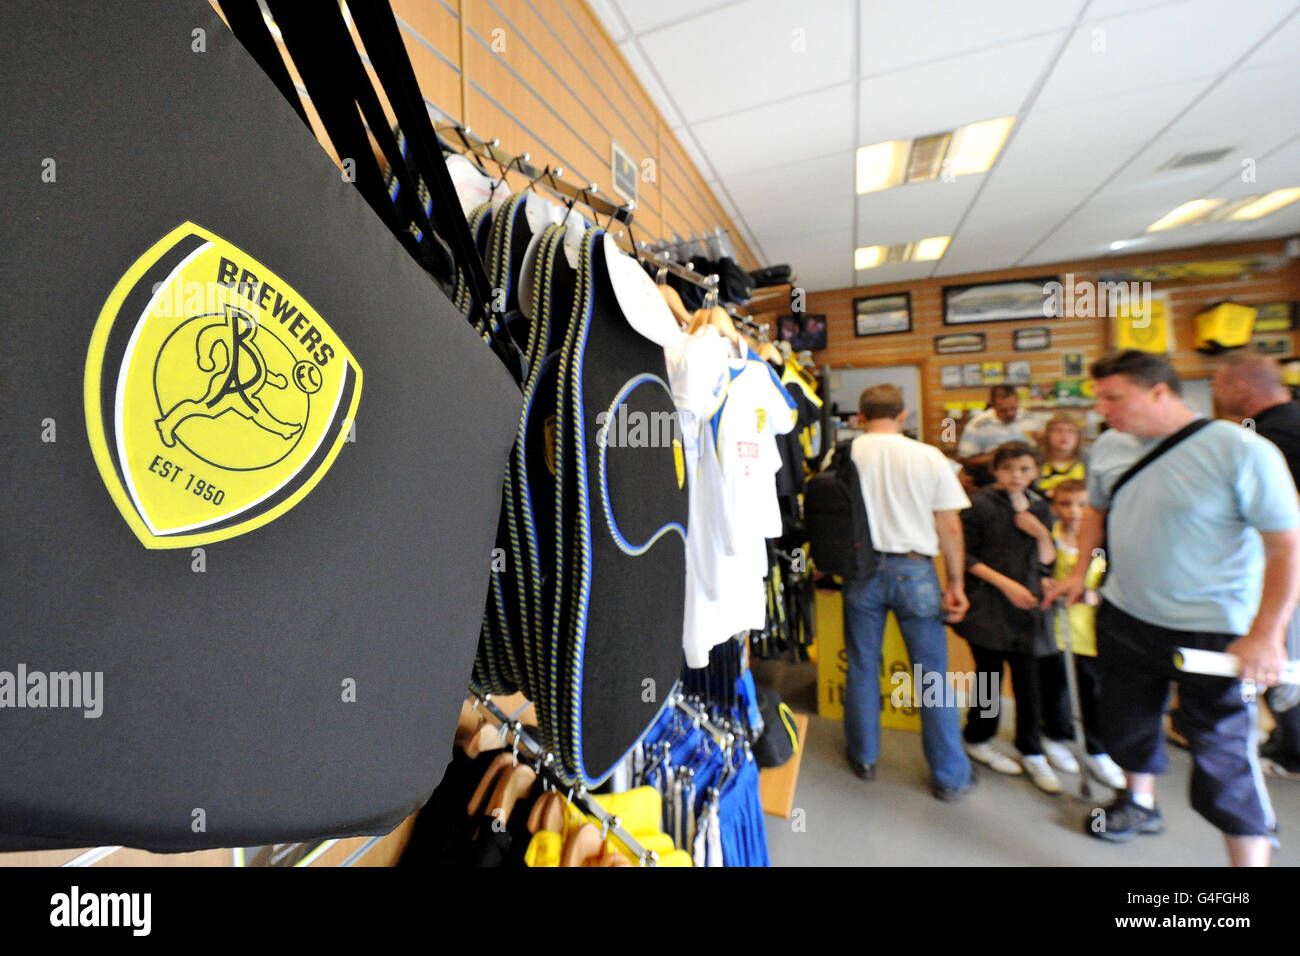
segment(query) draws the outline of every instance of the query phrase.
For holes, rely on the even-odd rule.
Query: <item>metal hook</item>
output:
[[[527,161],[528,154],[526,153],[521,156],[514,157],[502,168],[501,177],[493,182],[490,194],[494,194],[501,184],[505,182],[508,174],[512,169],[517,169],[522,173],[522,168],[519,164]]]
[[[512,748],[513,762],[513,766],[517,767],[519,762],[518,755],[518,751],[520,743],[520,739],[516,730]]]

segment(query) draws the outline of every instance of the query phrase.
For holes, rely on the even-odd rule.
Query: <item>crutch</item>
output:
[[[1064,649],[1064,661],[1074,734],[1076,756],[1080,770],[1080,794],[1085,800],[1091,798],[1091,787],[1086,759],[1087,754],[1081,704],[1072,646],[1072,638],[1066,601],[1062,598],[1055,601],[1056,621],[1056,630]]]

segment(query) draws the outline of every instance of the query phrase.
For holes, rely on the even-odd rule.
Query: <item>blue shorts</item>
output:
[[[1173,649],[1182,646],[1222,652],[1237,635],[1171,630],[1141,620],[1104,601],[1097,613],[1098,664],[1102,672],[1099,717],[1101,737],[1112,758],[1127,772],[1158,774],[1167,770],[1162,719],[1167,706],[1171,681],[1178,686],[1179,712],[1178,727],[1188,740],[1194,764],[1190,786],[1192,807],[1222,832],[1232,836],[1272,836],[1277,826],[1258,760],[1258,705],[1244,701],[1239,680],[1182,673],[1173,666]]]

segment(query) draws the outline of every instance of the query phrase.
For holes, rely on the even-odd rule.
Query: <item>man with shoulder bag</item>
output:
[[[1300,505],[1283,456],[1273,444],[1229,422],[1203,420],[1181,400],[1181,382],[1165,357],[1133,349],[1105,356],[1092,366],[1098,410],[1111,428],[1094,443],[1088,476],[1089,500],[1078,539],[1079,554],[1089,554],[1106,542],[1108,571],[1096,620],[1101,686],[1099,706],[1102,740],[1127,777],[1127,786],[1109,806],[1092,810],[1083,823],[1089,835],[1116,843],[1165,830],[1155,798],[1155,775],[1167,770],[1161,723],[1171,681],[1178,684],[1180,722],[1192,754],[1191,802],[1194,809],[1224,833],[1232,865],[1267,865],[1276,823],[1258,762],[1255,688],[1276,685],[1283,664],[1285,631],[1300,591]],[[1186,673],[1173,667],[1174,651],[1180,647],[1231,653],[1241,661],[1241,680]],[[1046,591],[1043,607],[1063,596],[1070,605],[1082,597],[1086,562],[1080,561],[1072,575]]]
[[[848,661],[844,721],[848,760],[856,776],[867,781],[873,778],[880,745],[880,691],[878,676],[887,614],[894,613],[914,668],[939,674],[946,683],[948,666],[945,622],[958,622],[969,607],[964,590],[964,549],[959,512],[970,504],[950,463],[938,450],[901,434],[906,413],[900,388],[887,384],[868,387],[860,397],[860,414],[866,433],[853,440],[849,456],[868,519],[863,547],[872,550],[874,559],[860,562],[858,575],[843,584],[845,640]],[[923,749],[930,768],[932,793],[939,799],[951,802],[967,794],[975,780],[962,746],[957,709],[946,692],[940,706],[921,707]],[[948,585],[941,589],[933,558],[942,552]]]

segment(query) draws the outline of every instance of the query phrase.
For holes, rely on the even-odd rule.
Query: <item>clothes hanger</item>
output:
[[[680,325],[689,327],[692,317],[691,313],[687,310],[678,291],[666,283],[667,267],[661,267],[656,278],[656,287]]]
[[[464,751],[473,737],[486,721],[478,710],[476,703],[466,700],[463,704],[454,738],[453,748]]]
[[[561,859],[561,867],[582,867],[587,859],[601,854],[604,844],[600,830],[590,822],[584,823],[567,837]]]
[[[564,810],[564,797],[552,790],[547,790],[535,802],[527,823],[529,831],[535,834],[544,830],[563,834],[566,828],[567,816]]]
[[[492,762],[480,780],[467,806],[468,815],[475,816],[492,790],[498,782],[502,775],[508,774],[514,766],[515,759],[511,753],[504,753],[497,756]]]
[[[484,721],[470,739],[464,748],[466,755],[475,760],[481,753],[504,748],[504,735],[500,728],[493,726],[489,721]]]
[[[504,823],[509,820],[510,814],[518,800],[532,792],[537,779],[536,772],[526,764],[520,764],[501,774],[488,806],[487,814],[494,819],[499,819]]]

